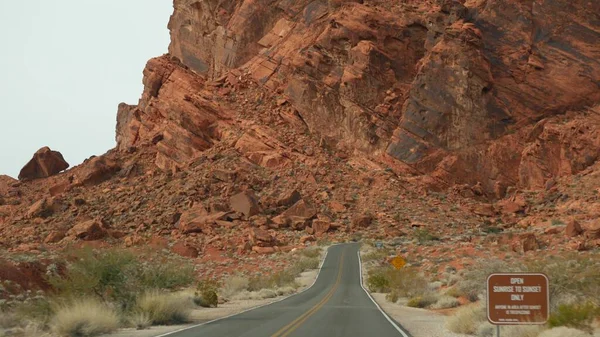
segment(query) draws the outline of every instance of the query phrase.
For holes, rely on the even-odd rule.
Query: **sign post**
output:
[[[490,323],[497,326],[497,334],[500,335],[500,325],[541,325],[547,322],[549,315],[549,280],[545,274],[537,273],[497,273],[489,275],[487,282],[487,316]]]

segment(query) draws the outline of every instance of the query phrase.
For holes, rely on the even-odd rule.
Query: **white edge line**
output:
[[[360,253],[360,248],[357,253],[358,257],[359,265],[360,283],[361,287],[365,292],[370,299],[375,305],[378,309],[393,327],[404,337],[411,337],[405,333],[407,332],[402,331],[404,330],[398,326],[385,312],[374,299],[364,286],[363,282],[362,263]]]
[[[153,337],[163,337],[172,335],[181,332],[199,327],[205,325],[233,317],[254,310],[273,304],[280,302],[294,296],[301,294],[306,291],[313,287],[316,282],[317,281],[323,266],[328,254],[328,251],[330,247],[342,244],[343,243],[339,243],[330,245],[326,251],[324,256],[319,266],[317,275],[315,279],[312,284],[308,287],[304,289],[299,292],[289,295],[275,301],[267,303],[257,306],[249,308],[240,312],[229,315],[198,324],[190,326],[173,331],[159,335]]]

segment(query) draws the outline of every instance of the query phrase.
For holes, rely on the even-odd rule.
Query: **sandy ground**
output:
[[[220,305],[216,308],[198,308],[193,311],[191,315],[193,323],[185,325],[159,326],[154,326],[144,330],[128,329],[122,329],[115,333],[101,336],[102,337],[154,337],[173,332],[220,318],[230,316],[254,308],[272,303],[283,299],[291,295],[279,296],[274,298],[257,300],[233,300]],[[297,293],[312,285],[318,274],[318,270],[311,270],[302,273],[295,281],[301,286],[297,289]],[[323,252],[327,251],[327,247],[323,247]],[[324,258],[323,253],[321,260]]]
[[[446,316],[433,312],[428,310],[408,307],[397,303],[391,303],[384,298],[386,294],[378,293],[371,294],[376,301],[387,314],[398,322],[414,337],[466,337],[467,335],[453,333],[448,331],[445,327]]]
[[[452,333],[445,328],[446,316],[438,313],[423,309],[408,307],[402,304],[406,302],[401,299],[396,303],[391,303],[384,298],[386,294],[378,293],[371,293],[374,299],[387,314],[399,323],[414,337],[468,337],[468,335]],[[363,279],[366,280],[366,266],[363,262],[362,267]],[[362,249],[361,256],[369,251]]]

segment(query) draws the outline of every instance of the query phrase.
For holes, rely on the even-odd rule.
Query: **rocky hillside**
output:
[[[0,261],[30,274],[43,274],[45,265],[24,263],[19,254],[55,257],[55,253],[71,245],[154,247],[197,260],[201,273],[211,275],[231,271],[234,267],[271,269],[264,255],[288,250],[311,241],[344,239],[354,235],[403,243],[403,252],[414,262],[434,270],[449,261],[458,266],[490,252],[505,256],[506,246],[515,254],[551,254],[565,250],[597,250],[600,244],[600,224],[597,219],[600,176],[600,3],[580,0],[536,1],[495,0],[440,1],[248,0],[175,0],[169,27],[172,36],[169,54],[150,60],[144,71],[144,91],[137,105],[122,104],[118,107],[115,148],[70,169],[60,153],[44,148],[37,152],[16,180],[0,175],[0,249],[9,261]],[[0,273],[0,278],[22,281],[21,273]]]

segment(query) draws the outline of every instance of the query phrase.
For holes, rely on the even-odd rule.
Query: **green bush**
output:
[[[376,249],[371,251],[364,254],[361,254],[361,259],[363,262],[376,261],[381,261],[388,257],[391,253],[391,251],[387,249]]]
[[[591,332],[594,319],[600,315],[600,308],[594,304],[590,303],[584,304],[565,304],[559,305],[557,309],[550,316],[548,323],[550,327],[557,327],[564,326],[583,330]]]
[[[146,266],[141,267],[139,273],[139,279],[143,288],[148,289],[160,289],[175,290],[192,284],[195,279],[193,266],[179,263],[176,264],[171,262],[162,262],[158,264],[150,267]]]

